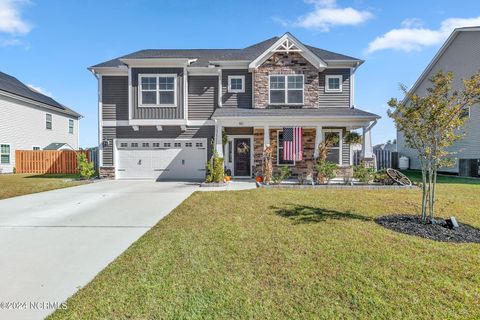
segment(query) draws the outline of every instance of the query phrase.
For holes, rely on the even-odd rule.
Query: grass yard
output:
[[[4,174],[0,176],[0,200],[7,198],[50,190],[75,186],[86,182],[81,181],[70,181],[67,179],[77,178],[77,175],[70,175],[48,174],[43,175],[21,174]]]
[[[376,224],[372,219],[385,214],[418,212],[419,190],[300,190],[259,189],[239,192],[196,192],[105,269],[88,285],[68,300],[68,309],[56,311],[49,319],[252,319],[317,318],[322,319],[480,319],[480,246],[476,244],[457,244],[436,242],[393,232]],[[449,181],[438,187],[439,213],[443,216],[455,215],[462,222],[480,227],[480,184],[459,184]]]

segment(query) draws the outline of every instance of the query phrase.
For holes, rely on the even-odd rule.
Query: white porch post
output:
[[[222,134],[223,128],[219,121],[217,119],[215,122],[216,133],[215,136],[215,149],[219,157],[223,158],[223,153]]]
[[[371,127],[363,127],[362,130],[363,135],[362,144],[362,158],[372,158],[373,156],[373,152],[371,138]]]
[[[270,126],[266,125],[264,127],[264,149],[269,146],[270,146],[270,136],[269,127]]]
[[[320,143],[321,143],[323,139],[322,126],[317,126],[316,129],[315,146],[314,153],[314,157],[316,160],[319,156],[319,151],[318,147]]]

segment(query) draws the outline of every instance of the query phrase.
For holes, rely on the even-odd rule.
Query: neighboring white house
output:
[[[79,142],[79,121],[81,115],[57,102],[53,99],[34,90],[10,75],[0,72],[0,173],[12,173],[15,166],[15,150],[41,150],[53,143],[66,144],[78,150]]]
[[[462,80],[470,77],[480,70],[480,27],[467,27],[455,29],[453,32],[414,85],[411,92],[423,97],[432,84],[427,80],[440,70],[446,72],[453,72],[455,76],[452,87],[457,90],[463,90],[463,85]],[[455,166],[448,168],[442,168],[441,171],[459,174],[463,176],[479,176],[480,142],[480,105],[475,105],[468,110],[469,119],[466,124],[465,131],[465,136],[454,144],[450,149],[455,155]],[[401,131],[397,131],[397,147],[400,156],[406,156],[410,158],[410,169],[420,169],[420,165],[417,152],[405,146],[405,141]]]

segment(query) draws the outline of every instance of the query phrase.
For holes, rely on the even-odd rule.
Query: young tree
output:
[[[387,114],[395,121],[397,129],[401,131],[404,137],[406,146],[417,151],[421,166],[422,174],[422,221],[434,223],[436,181],[437,183],[437,170],[442,167],[451,166],[453,162],[451,158],[452,152],[447,150],[453,143],[464,135],[463,128],[467,119],[464,112],[468,108],[480,102],[480,72],[467,79],[463,80],[464,88],[460,91],[452,90],[452,83],[454,76],[453,72],[446,73],[439,71],[429,79],[431,86],[423,98],[408,91],[406,85],[399,85],[405,97],[402,101],[392,98],[388,103],[390,107]],[[427,220],[427,212],[429,217]]]

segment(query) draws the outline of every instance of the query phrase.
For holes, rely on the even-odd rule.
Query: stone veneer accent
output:
[[[314,168],[314,164],[313,160],[315,147],[315,140],[316,130],[305,127],[303,137],[304,148],[303,161],[296,161],[296,165],[290,167],[293,175],[304,175],[308,173],[308,167]],[[262,170],[262,166],[264,145],[264,128],[254,128],[254,172],[261,174]],[[281,165],[277,165],[277,129],[270,129],[270,145],[274,148],[273,161],[272,159],[274,173],[278,170]]]
[[[115,167],[100,167],[99,170],[99,177],[102,179],[114,179],[115,177]]]
[[[291,53],[275,53],[254,71],[255,86],[254,91],[254,108],[267,108],[269,105],[269,75],[280,74],[304,74],[304,107],[318,108],[320,100],[319,83],[319,74],[318,70],[296,51]]]

